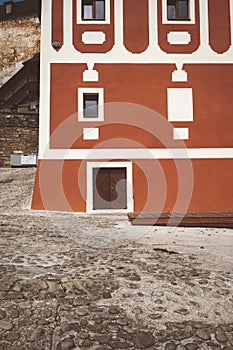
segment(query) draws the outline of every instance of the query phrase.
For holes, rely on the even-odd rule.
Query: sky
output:
[[[0,5],[7,1],[9,0],[0,0]],[[14,0],[14,2],[25,1],[23,0]]]

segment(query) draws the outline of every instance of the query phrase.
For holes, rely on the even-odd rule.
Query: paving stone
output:
[[[111,293],[107,291],[104,291],[102,295],[103,299],[111,299],[112,297]]]
[[[76,307],[75,312],[78,316],[84,316],[88,314],[88,309],[86,308],[77,308]]]
[[[0,320],[0,329],[7,331],[11,330],[13,328],[13,324],[10,322],[4,320]]]
[[[94,336],[94,340],[98,343],[101,344],[105,344],[109,343],[112,338],[113,337],[109,334],[97,334]]]
[[[20,336],[19,332],[18,332],[14,330],[13,330],[9,332],[8,333],[6,336],[6,340],[10,342],[12,344],[20,338]]]
[[[189,310],[184,308],[179,309],[175,310],[175,312],[182,315],[186,315],[189,314]]]
[[[137,348],[138,347],[140,349],[145,349],[150,347],[154,345],[155,345],[155,340],[152,334],[148,332],[138,332],[135,337],[134,342]]]
[[[192,336],[192,332],[188,330],[178,330],[180,331],[176,331],[174,334],[174,339],[178,340],[182,340],[190,338]]]
[[[84,339],[80,344],[81,347],[86,347],[84,348],[89,347],[93,345],[93,342],[92,341],[88,339]]]
[[[174,342],[169,342],[165,344],[164,350],[176,350],[177,347],[176,346]]]
[[[232,350],[233,338],[233,327],[232,318],[233,304],[230,299],[233,292],[233,280],[232,272],[216,271],[199,261],[199,257],[181,253],[177,255],[155,251],[149,246],[140,245],[128,240],[111,218],[83,216],[79,218],[72,214],[57,214],[52,217],[22,210],[18,198],[17,207],[8,198],[5,202],[8,211],[1,205],[3,196],[0,196],[0,219],[1,240],[6,245],[0,251],[5,263],[1,266],[1,273],[4,277],[0,282],[0,318],[3,326],[0,333],[0,350],[22,350],[22,343],[29,350],[46,350],[52,348],[56,350],[82,349],[99,350],[141,349],[158,350],[203,350]],[[8,185],[12,196],[15,192],[11,186],[22,186],[22,179],[17,175]],[[26,198],[23,190],[19,197]],[[118,229],[109,229],[110,225]]]
[[[203,329],[199,329],[201,330],[197,330],[196,334],[200,339],[204,340],[208,340],[210,339],[210,335],[208,331]]]
[[[38,341],[37,340],[41,337],[43,333],[43,328],[41,327],[37,327],[39,328],[34,329],[31,334],[30,339],[32,342]]]
[[[188,343],[186,344],[185,345],[185,349],[190,350],[198,350],[199,346],[198,348],[198,344],[194,343]]]
[[[108,310],[110,314],[111,314],[115,315],[120,313],[121,311],[119,307],[115,306],[110,306]]]
[[[130,275],[128,279],[132,281],[141,281],[141,277],[140,276],[136,274],[131,274],[133,275]]]
[[[116,323],[120,325],[121,326],[125,326],[129,323],[128,322],[127,318],[122,319],[124,318],[120,318],[116,320]]]
[[[6,311],[0,308],[0,320],[5,318],[6,316]]]
[[[56,350],[71,350],[75,348],[75,344],[72,338],[67,338],[63,340],[57,345]]]
[[[117,334],[118,337],[126,340],[130,340],[128,341],[132,340],[133,336],[132,338],[132,335],[128,334],[128,333],[123,331],[119,331]]]
[[[116,340],[109,343],[109,344],[112,349],[117,349],[115,350],[122,349],[128,349],[129,347],[129,343],[128,343],[124,341],[118,340]]]
[[[225,333],[221,328],[217,328],[215,332],[215,337],[218,342],[222,343],[226,343],[228,339],[227,338]]]

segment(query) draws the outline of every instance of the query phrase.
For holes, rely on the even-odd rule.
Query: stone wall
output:
[[[10,155],[16,151],[20,151],[24,154],[38,154],[38,139],[39,121],[39,117],[37,113],[19,114],[9,114],[1,113],[0,116],[0,167],[6,166],[10,166]]]
[[[1,29],[0,52],[0,87],[18,70],[22,67],[22,63],[31,57],[40,50],[40,22],[38,18],[34,17],[27,17],[11,20],[5,21],[1,21]]]

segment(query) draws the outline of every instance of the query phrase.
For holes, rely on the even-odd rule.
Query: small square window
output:
[[[167,20],[189,20],[189,0],[167,0]]]
[[[162,2],[162,23],[165,24],[194,24],[195,22],[195,0],[161,0]]]
[[[12,4],[7,4],[5,10],[6,10],[6,14],[8,14],[12,13]]]
[[[93,121],[103,121],[104,119],[104,107],[103,88],[79,88],[78,91],[78,120],[80,121],[84,121],[88,122]]]
[[[98,111],[99,97],[98,93],[84,93],[83,96],[83,100],[84,118],[98,118]]]
[[[82,20],[87,21],[99,20],[101,21],[105,20],[105,0],[82,0]]]
[[[110,0],[76,0],[76,7],[77,9],[76,20],[78,24],[110,24]]]

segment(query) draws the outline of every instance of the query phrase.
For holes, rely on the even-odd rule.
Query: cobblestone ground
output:
[[[137,243],[135,239],[138,234],[137,228],[126,231],[129,224],[124,216],[90,217],[83,215],[60,214],[33,212],[28,209],[35,173],[35,169],[0,169],[1,199],[0,204],[1,257],[0,303],[0,350],[59,350],[82,349],[98,350],[125,349],[173,350],[218,349],[233,350],[233,271],[229,266],[213,271],[210,266],[205,266],[198,260],[198,254],[182,253],[175,251]]]

